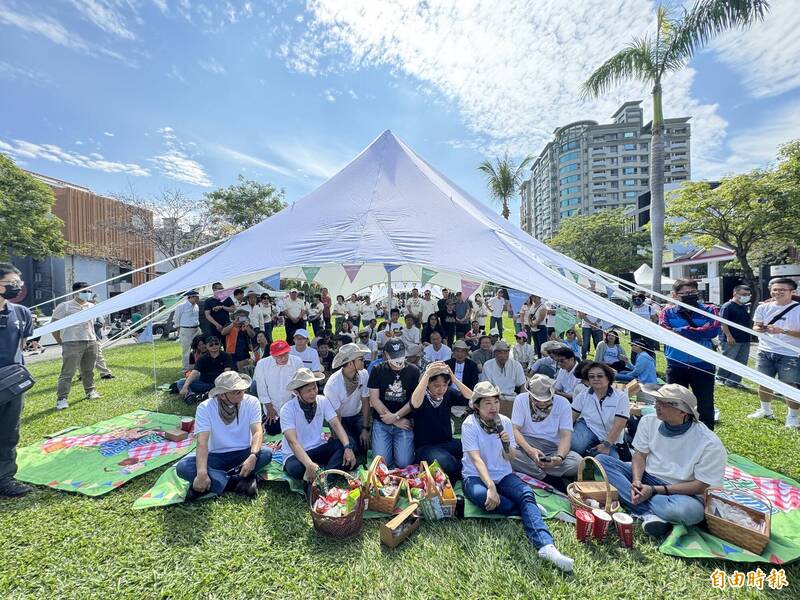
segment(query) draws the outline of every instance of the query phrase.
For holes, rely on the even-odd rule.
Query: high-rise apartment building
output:
[[[590,120],[574,122],[554,130],[554,139],[547,144],[531,167],[529,179],[524,182],[521,191],[520,227],[538,239],[545,240],[555,235],[563,218],[579,214],[590,214],[598,210],[635,205],[638,196],[649,189],[650,166],[649,162],[651,123],[644,124],[641,101],[624,103],[612,117],[612,123],[602,124]],[[665,119],[665,183],[688,180],[690,176],[690,117]]]

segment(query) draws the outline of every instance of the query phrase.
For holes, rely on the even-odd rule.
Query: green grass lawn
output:
[[[733,563],[676,559],[659,553],[654,544],[637,532],[635,551],[626,551],[610,538],[603,544],[579,545],[571,525],[549,522],[559,548],[576,559],[576,573],[565,577],[539,561],[517,522],[473,520],[423,523],[418,532],[393,552],[379,545],[378,522],[368,520],[359,538],[341,543],[320,538],[313,532],[306,504],[283,483],[263,484],[255,502],[230,494],[219,500],[133,512],[131,504],[155,482],[162,469],[139,477],[120,489],[97,499],[42,488],[18,501],[0,501],[0,598],[282,598],[586,598],[748,598],[758,594],[747,590],[712,591],[708,574],[716,567],[733,571]],[[82,401],[80,384],[74,388],[69,411],[55,412],[55,385],[61,361],[48,361],[31,367],[38,384],[28,396],[21,427],[21,445],[36,443],[46,434],[74,425],[86,425],[142,407],[181,415],[193,412],[173,396],[153,392],[153,372],[159,385],[177,378],[180,369],[179,348],[176,342],[160,342],[154,345],[130,346],[107,351],[107,360],[117,379],[97,382],[102,400]],[[800,433],[783,429],[784,406],[776,404],[777,420],[749,422],[744,416],[758,405],[755,395],[720,388],[716,396],[724,418],[717,431],[728,449],[795,478],[800,478]],[[798,598],[795,588],[800,586],[800,565],[786,568],[790,587],[770,594]]]

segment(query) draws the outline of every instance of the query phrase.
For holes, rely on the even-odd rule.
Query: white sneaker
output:
[[[660,518],[653,514],[647,514],[642,516],[642,527],[645,533],[654,538],[663,538],[668,534],[672,526],[672,524]]]
[[[548,544],[539,549],[538,554],[541,558],[550,562],[559,569],[566,572],[572,572],[574,564],[574,560],[568,556],[564,555],[552,544]]]
[[[90,400],[102,398],[101,394],[96,391],[94,389],[88,392],[87,391],[85,398]]]
[[[56,410],[63,410],[69,408],[69,406],[66,398],[58,398],[56,404]]]
[[[771,410],[766,412],[763,408],[759,408],[759,409],[752,413],[747,416],[747,418],[752,419],[759,419],[763,418],[772,419],[774,415]]]
[[[800,429],[800,420],[797,416],[793,416],[787,415],[785,422],[785,427],[787,428]]]

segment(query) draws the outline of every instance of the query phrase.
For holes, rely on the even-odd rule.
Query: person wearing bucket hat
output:
[[[519,515],[527,538],[538,551],[539,556],[564,571],[572,571],[574,561],[557,550],[551,534],[543,520],[532,489],[512,472],[512,462],[516,457],[517,447],[511,420],[500,414],[500,390],[490,382],[483,381],[478,383],[473,391],[470,403],[472,413],[467,416],[462,425],[461,438],[463,452],[462,469],[464,496],[475,505],[489,512],[508,516]]]
[[[481,375],[481,380],[491,382],[500,389],[502,399],[512,402],[518,393],[522,391],[525,381],[525,373],[519,362],[510,357],[510,346],[503,340],[499,340],[494,348],[494,358],[485,363]]]
[[[325,384],[323,394],[333,407],[340,419],[343,426],[349,437],[365,450],[369,444],[369,433],[363,429],[363,418],[364,406],[368,405],[369,391],[367,386],[368,374],[364,366],[364,357],[370,355],[370,351],[353,343],[342,345],[334,358],[332,365],[334,372]]]
[[[176,474],[191,484],[187,497],[188,502],[210,492],[218,496],[229,490],[251,497],[257,496],[256,473],[271,461],[272,453],[263,443],[263,431],[261,423],[261,411],[258,399],[246,393],[251,383],[251,378],[233,371],[225,371],[217,377],[207,399],[198,405],[195,417],[195,435],[197,444],[195,452],[181,459],[176,466]]]
[[[528,338],[527,334],[523,329],[515,334],[515,343],[512,349],[512,358],[521,364],[525,373],[527,373],[530,365],[534,362],[535,357],[533,347],[527,342]]]
[[[453,438],[451,411],[452,406],[466,406],[472,395],[472,390],[457,379],[448,365],[440,360],[429,364],[424,371],[411,397],[414,419],[415,462],[427,461],[430,465],[436,460],[453,482],[461,478],[461,462],[463,455],[460,441]]]
[[[629,382],[635,379],[641,384],[654,384],[658,382],[655,360],[652,349],[652,342],[647,338],[641,336],[631,341],[632,355],[636,354],[635,364],[627,366],[626,370],[617,373],[615,380],[619,382]]]
[[[522,472],[549,483],[562,491],[566,490],[562,477],[572,477],[576,475],[581,458],[579,454],[570,450],[573,426],[570,403],[567,399],[554,393],[554,381],[549,377],[538,374],[532,376],[526,384],[526,390],[517,396],[514,402],[512,420],[514,434],[519,450],[512,464],[515,471]]]
[[[630,404],[627,392],[614,389],[613,384],[615,372],[608,364],[597,362],[591,362],[585,367],[581,377],[585,376],[589,383],[589,388],[575,395],[572,401],[573,429],[571,448],[581,455],[609,454],[618,458],[618,445],[624,441],[624,430],[630,416]]]
[[[287,385],[297,371],[303,367],[302,359],[291,354],[289,344],[285,341],[279,340],[270,344],[270,355],[258,361],[256,365],[254,374],[255,390],[262,405],[264,426],[268,435],[276,435],[280,433],[280,427],[279,416],[282,406],[292,398],[292,393],[287,390]]]
[[[647,393],[656,400],[656,412],[642,417],[633,441],[634,455],[630,464],[608,455],[597,455],[598,459],[605,469],[610,483],[618,490],[620,502],[634,515],[642,519],[644,532],[655,537],[662,537],[668,533],[673,524],[695,525],[704,519],[703,495],[707,487],[722,486],[728,455],[720,439],[701,421],[697,406],[697,399],[690,390],[678,384],[668,384]]]
[[[344,466],[347,470],[354,468],[357,463],[354,452],[355,443],[347,435],[334,408],[329,400],[318,394],[318,382],[323,378],[307,368],[300,368],[286,387],[294,396],[282,407],[280,415],[281,427],[284,438],[281,444],[281,451],[284,458],[284,469],[289,476],[298,480],[303,480],[308,484],[312,483],[321,465],[325,469],[337,469]],[[323,441],[323,422],[328,421],[333,434],[327,441]]]
[[[404,468],[414,461],[414,446],[412,424],[407,416],[411,411],[410,398],[419,381],[420,371],[416,366],[406,363],[406,345],[398,338],[390,338],[384,346],[385,361],[372,369],[369,375],[368,383],[371,411],[365,410],[365,428],[371,431],[371,441],[373,453],[384,457],[387,465]],[[371,427],[369,422],[370,416],[372,421]]]

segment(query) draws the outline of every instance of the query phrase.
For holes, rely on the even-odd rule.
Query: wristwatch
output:
[[[608,449],[611,448],[612,443],[607,440],[604,440],[599,444]]]

